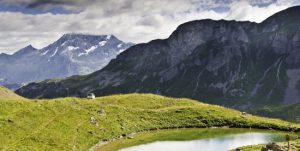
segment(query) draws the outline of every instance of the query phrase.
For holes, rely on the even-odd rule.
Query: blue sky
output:
[[[260,22],[277,12],[292,6],[300,5],[300,0],[146,0],[148,1],[140,0],[0,0],[0,18],[1,22],[0,27],[0,52],[6,53],[10,54],[30,44],[38,48],[44,47],[51,43],[66,33],[110,34],[113,34],[122,40],[128,42],[146,42],[153,39],[168,37],[175,28],[182,23],[192,20],[206,19],[208,18],[217,20],[222,19],[244,21]]]

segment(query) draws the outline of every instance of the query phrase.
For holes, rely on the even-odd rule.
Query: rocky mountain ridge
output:
[[[162,40],[154,40],[145,44],[139,44],[132,47],[119,55],[101,70],[85,76],[78,76],[56,81],[45,81],[38,83],[32,83],[18,90],[17,93],[23,96],[31,98],[48,98],[63,97],[67,95],[66,89],[70,92],[68,95],[77,96],[83,96],[89,92],[93,92],[98,96],[119,93],[130,93],[135,92],[159,94],[176,97],[185,97],[241,109],[248,109],[254,106],[291,104],[299,103],[300,92],[300,6],[287,9],[272,16],[261,23],[229,21],[222,20],[218,21],[210,20],[203,20],[193,21],[180,25],[172,34],[169,38]]]

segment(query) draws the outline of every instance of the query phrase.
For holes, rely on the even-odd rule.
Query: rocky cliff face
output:
[[[277,104],[291,104],[300,102],[300,57],[300,7],[293,7],[276,14],[259,24],[248,22],[202,20],[189,22],[179,26],[169,38],[164,40],[155,40],[145,44],[136,45],[121,54],[101,70],[87,76],[71,77],[63,80],[55,81],[46,81],[39,83],[32,83],[18,90],[17,93],[23,96],[31,98],[45,98],[62,97],[67,95],[67,90],[69,95],[78,96],[84,95],[88,92],[94,92],[97,96],[118,93],[130,93],[134,92],[153,93],[176,97],[186,97],[208,102],[244,109],[249,108],[254,105]]]
[[[109,63],[109,61],[117,56],[121,52],[133,45],[130,43],[124,43],[112,35],[100,35],[100,36],[76,34],[66,34],[52,44],[40,50],[36,49],[31,46],[25,47],[12,55],[0,54],[0,78],[3,82],[1,84],[9,87],[10,85],[33,82],[53,78],[64,78],[73,75],[81,75],[88,74],[100,69]]]

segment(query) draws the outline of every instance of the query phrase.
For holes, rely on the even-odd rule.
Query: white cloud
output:
[[[253,6],[247,1],[245,0],[241,0],[243,1],[240,1],[232,3],[230,8],[231,8],[229,12],[225,17],[226,19],[244,21],[261,22],[264,20],[268,17],[291,6],[292,4],[292,2],[287,2],[283,4],[280,4],[279,2],[271,4],[265,7]]]
[[[286,0],[279,0],[275,3],[262,7],[255,4],[269,3],[273,0],[257,0],[249,1],[243,0],[238,2],[231,0],[151,0],[147,1],[135,0],[120,0],[116,1],[108,0],[102,0],[90,5],[79,3],[84,6],[82,12],[78,14],[65,14],[55,15],[50,13],[46,14],[31,15],[13,12],[0,12],[0,18],[1,22],[0,27],[0,52],[12,53],[17,50],[30,44],[36,47],[41,48],[51,43],[64,34],[74,32],[79,33],[102,34],[114,34],[122,40],[135,43],[144,42],[154,39],[168,37],[176,28],[179,24],[192,20],[211,18],[217,20],[221,19],[245,21],[246,20],[260,22],[266,18],[279,11],[296,4]],[[217,7],[228,7],[230,11],[222,12],[216,12],[212,9]],[[80,6],[74,5],[65,7],[74,9]]]

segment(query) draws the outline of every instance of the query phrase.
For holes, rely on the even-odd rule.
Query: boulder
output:
[[[285,151],[281,146],[273,142],[274,143],[270,143],[266,145],[266,147],[268,150],[277,151]]]
[[[133,139],[134,137],[134,133],[131,133],[127,135],[128,140],[129,139]]]

